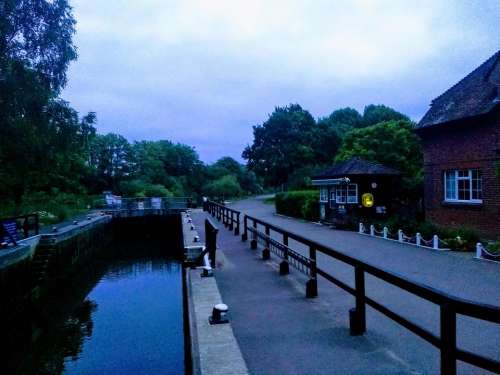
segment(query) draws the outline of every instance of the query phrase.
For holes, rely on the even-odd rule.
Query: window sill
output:
[[[467,208],[480,208],[483,206],[483,202],[476,202],[470,201],[472,202],[462,201],[442,201],[440,205],[448,207]]]

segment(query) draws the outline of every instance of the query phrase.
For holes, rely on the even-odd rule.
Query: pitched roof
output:
[[[500,49],[481,65],[460,81],[441,95],[432,101],[430,108],[417,125],[417,129],[421,129],[464,118],[487,114],[500,105]]]
[[[402,174],[394,169],[375,162],[369,161],[359,158],[352,158],[346,161],[338,163],[334,165],[318,175],[314,176],[312,180],[330,179],[359,175],[377,175],[394,176]]]

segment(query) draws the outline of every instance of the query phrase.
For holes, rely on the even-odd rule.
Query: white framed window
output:
[[[336,190],[336,203],[341,204],[358,204],[358,188],[357,184],[348,184],[346,185],[338,185],[335,190]]]
[[[482,175],[480,169],[468,169],[466,170],[450,170],[444,172],[444,197],[446,202],[479,203],[482,203]]]
[[[320,187],[320,202],[328,202],[328,188],[326,187]]]

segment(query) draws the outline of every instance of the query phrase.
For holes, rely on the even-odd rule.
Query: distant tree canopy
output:
[[[301,167],[317,163],[319,164],[327,162],[335,153],[339,145],[340,140],[336,133],[326,126],[318,126],[310,113],[297,104],[293,104],[286,107],[277,107],[265,123],[253,127],[254,141],[251,146],[247,146],[242,155],[248,162],[248,168],[264,179],[267,185],[278,186],[287,182],[289,175]]]
[[[246,147],[242,155],[247,161],[248,168],[262,178],[267,186],[277,187],[286,184],[290,188],[302,188],[308,186],[312,173],[334,162],[352,156],[360,156],[395,167],[416,176],[421,169],[421,154],[416,137],[411,132],[411,124],[408,117],[384,105],[367,105],[362,114],[350,107],[335,110],[328,116],[315,121],[308,111],[296,104],[281,108],[279,106],[262,125],[254,126],[254,140],[252,145]],[[386,124],[380,128],[370,129],[374,124]],[[360,144],[354,141],[367,134]],[[386,150],[390,156],[376,150],[380,148]],[[402,165],[403,160],[407,160],[407,165]],[[396,159],[398,152],[401,157]],[[384,129],[387,134],[382,134]]]
[[[342,161],[354,157],[360,157],[364,159],[381,163],[399,170],[404,174],[406,190],[414,192],[419,189],[422,182],[422,163],[423,163],[421,146],[418,138],[412,131],[413,125],[410,121],[404,120],[392,120],[363,128],[352,130],[345,135],[342,145],[336,157],[336,161]]]

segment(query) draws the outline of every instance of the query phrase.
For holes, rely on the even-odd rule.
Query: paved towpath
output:
[[[290,276],[280,277],[273,262],[265,262],[260,259],[258,252],[249,250],[248,243],[241,242],[241,237],[235,236],[218,223],[219,228],[217,257],[216,280],[224,302],[229,305],[233,330],[250,373],[267,375],[332,374],[378,374],[383,375],[416,373],[408,364],[394,356],[394,354],[367,336],[355,337],[350,336],[346,320],[346,311],[339,311],[332,314],[326,310],[320,299],[308,299],[304,297],[303,278]],[[204,237],[202,228],[205,213],[195,211],[192,215],[193,222],[200,232],[200,236]]]
[[[276,216],[272,205],[264,204],[261,199],[250,199],[234,203],[231,207],[312,239],[382,268],[463,298],[494,305],[500,305],[500,264],[475,260],[471,255],[452,252],[438,252],[368,237],[351,232],[334,230],[327,227],[294,219]],[[368,308],[367,318],[368,332],[365,337],[369,340],[374,351],[381,351],[402,365],[403,369],[430,374],[439,372],[439,351],[372,309]],[[284,283],[283,279],[293,282],[303,293],[303,283],[292,269],[292,275],[282,278],[276,276],[276,271],[263,266],[247,272],[245,268],[249,263],[248,255],[258,264],[257,255],[248,254],[248,244],[241,249],[241,243],[235,236],[226,248],[225,234],[219,243],[234,271],[234,280],[223,271],[217,274],[217,281],[221,280],[221,294],[233,295],[236,305],[241,304],[238,296],[242,291],[235,287],[239,282],[247,292],[264,292],[269,286],[260,284],[261,272],[271,272],[272,283]],[[439,309],[433,305],[372,277],[366,277],[367,295],[439,335]],[[337,336],[347,332],[348,326],[348,311],[354,304],[351,296],[320,278],[319,283],[319,298],[313,303],[315,311],[321,310],[329,319],[316,325],[328,332],[332,345],[338,349]],[[458,346],[500,360],[500,326],[462,317],[458,317]],[[353,271],[349,266],[322,256],[318,256],[318,266],[351,285],[353,284]],[[459,373],[484,373],[464,364],[459,364]],[[290,247],[306,254],[307,249],[290,240]],[[300,319],[290,316],[290,326],[302,324]],[[287,313],[280,316],[287,320]],[[240,330],[234,329],[237,337]],[[245,345],[241,347],[245,355]],[[339,330],[328,331],[334,327]],[[225,286],[223,277],[227,277]]]

